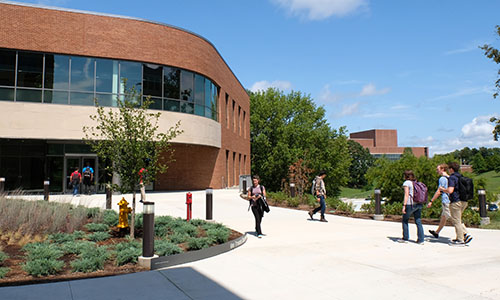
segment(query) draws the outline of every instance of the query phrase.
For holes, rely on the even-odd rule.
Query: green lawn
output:
[[[500,173],[498,173],[494,171],[491,171],[484,173],[477,176],[479,178],[485,178],[486,180],[486,190],[487,192],[500,193]]]
[[[490,224],[481,226],[481,228],[488,229],[500,229],[500,212],[496,211],[497,212],[488,212],[488,216],[490,219]]]
[[[340,197],[343,198],[359,198],[364,199],[369,196],[372,196],[373,192],[372,190],[366,191],[365,191],[361,189],[354,189],[345,187],[341,187],[341,192]]]

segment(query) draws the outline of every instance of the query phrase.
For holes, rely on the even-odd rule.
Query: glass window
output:
[[[18,89],[17,90],[16,97],[16,101],[35,102],[41,102],[42,98],[42,92],[43,91],[39,90]]]
[[[195,104],[195,112],[194,112],[195,114],[200,116],[204,116],[205,107],[202,105]]]
[[[211,104],[210,106],[214,112],[217,112],[218,110],[218,87],[214,84],[212,82],[211,93],[212,93],[211,100]],[[214,118],[217,119],[217,117]],[[217,115],[216,113],[215,115]]]
[[[204,85],[205,79],[203,76],[196,74],[195,75],[195,103],[199,105],[204,105],[204,101],[205,101],[204,97],[205,95],[204,90],[205,86]]]
[[[46,103],[64,104],[68,104],[68,100],[69,93],[66,91],[60,91],[44,90],[44,98],[43,102]]]
[[[94,59],[90,58],[80,57],[71,57],[71,85],[70,89],[73,91],[85,91],[94,92]]]
[[[194,105],[195,104],[191,103],[182,102],[181,105],[181,112],[192,114],[194,113]]]
[[[193,102],[193,92],[194,74],[191,72],[182,70],[181,73],[181,100]]]
[[[125,93],[125,90],[130,90],[133,86],[139,94],[142,90],[142,64],[140,63],[120,61],[120,92],[121,94]],[[126,80],[126,85],[124,84],[124,80]]]
[[[164,110],[171,111],[179,112],[180,110],[180,102],[176,100],[164,100]]]
[[[69,90],[69,56],[57,55],[45,54],[45,70],[44,89],[50,89]]]
[[[205,117],[213,119],[212,118],[212,109],[209,107],[205,107]]]
[[[0,85],[7,86],[15,86],[15,73],[16,55],[16,51],[4,50],[0,50]]]
[[[205,81],[205,106],[209,108],[211,108],[212,96],[212,84],[207,78]]]
[[[117,94],[96,94],[96,97],[98,101],[99,105],[103,106],[116,107],[117,105]]]
[[[143,94],[148,95],[162,97],[162,76],[163,76],[162,72],[163,68],[161,66],[152,64],[143,64]]]
[[[151,103],[148,108],[150,109],[154,109],[161,110],[163,109],[162,104],[163,104],[163,100],[160,98],[156,98],[150,97],[149,100]],[[148,98],[147,97],[143,97],[144,101]]]
[[[96,91],[99,92],[114,93],[118,93],[118,61],[107,59],[96,59]]]
[[[18,52],[18,66],[17,85],[21,87],[27,87],[42,88],[43,61],[43,54],[32,53],[22,52]]]
[[[8,88],[0,88],[0,101],[14,101],[14,89]]]
[[[94,94],[92,93],[85,93],[71,92],[70,97],[70,104],[73,105],[80,105],[93,106],[94,104]]]
[[[180,99],[180,70],[175,68],[169,67],[164,67],[164,98]]]

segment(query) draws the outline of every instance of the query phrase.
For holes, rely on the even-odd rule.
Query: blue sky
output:
[[[431,154],[444,153],[465,147],[500,147],[499,143],[492,140],[492,126],[487,120],[500,112],[500,99],[495,100],[491,97],[499,66],[485,57],[478,46],[488,43],[500,48],[494,25],[500,25],[500,1],[430,0],[407,1],[387,0],[254,0],[248,1],[226,0],[140,1],[50,0],[46,1],[17,1],[136,17],[170,24],[195,32],[211,41],[245,87],[254,91],[273,86],[285,91],[296,90],[309,95],[326,109],[328,120],[333,128],[344,126],[351,132],[373,129],[398,129],[399,146],[429,146]]]

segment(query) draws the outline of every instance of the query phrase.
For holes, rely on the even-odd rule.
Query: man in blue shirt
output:
[[[84,189],[84,193],[86,193],[90,195],[91,191],[91,187],[93,180],[94,171],[89,162],[87,162],[85,167],[82,170],[83,179]]]
[[[450,202],[449,197],[447,193],[440,190],[440,188],[447,189],[448,187],[448,166],[449,165],[445,164],[438,165],[436,170],[440,176],[438,183],[438,188],[435,193],[431,200],[426,207],[430,208],[434,200],[441,196],[442,210],[440,221],[437,230],[428,230],[435,238],[438,238],[441,231],[446,224],[447,219],[451,217],[450,208]]]
[[[449,178],[448,189],[440,188],[441,191],[446,192],[450,195],[450,206],[451,220],[455,228],[456,234],[456,239],[452,241],[452,245],[464,245],[468,243],[472,240],[472,237],[469,235],[465,226],[462,222],[462,215],[468,204],[467,201],[461,201],[459,191],[459,182],[461,175],[458,171],[459,171],[459,166],[457,162],[453,162],[448,164],[449,170],[452,174]]]

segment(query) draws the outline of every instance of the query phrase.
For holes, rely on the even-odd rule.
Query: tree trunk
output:
[[[135,189],[133,192],[132,209],[131,219],[130,226],[130,238],[134,239],[135,237],[135,220],[136,196]]]

